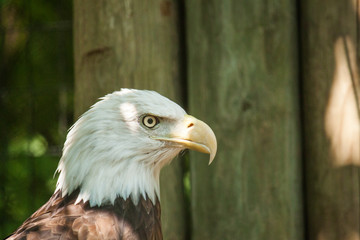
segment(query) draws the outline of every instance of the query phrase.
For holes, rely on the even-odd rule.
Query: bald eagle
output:
[[[189,115],[177,104],[153,91],[129,89],[123,89],[105,96],[80,117],[76,123],[69,130],[57,170],[59,175],[55,191],[49,201],[27,219],[8,239],[151,239],[162,239],[160,213],[159,174],[163,166],[170,163],[174,157],[186,148],[210,154],[210,164],[216,155],[217,145],[215,135],[209,126],[203,122]]]

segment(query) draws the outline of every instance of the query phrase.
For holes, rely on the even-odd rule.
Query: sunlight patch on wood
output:
[[[328,233],[324,230],[322,230],[317,236],[317,240],[326,240],[333,239],[334,237],[330,232]],[[354,231],[350,231],[352,232],[346,234],[342,239],[347,240],[360,240],[360,236],[358,232]]]
[[[354,231],[353,233],[352,231],[346,239],[347,240],[360,240],[360,236],[358,232]]]
[[[331,143],[331,148],[333,155],[333,164],[338,167],[348,165],[355,165],[360,166],[360,133],[359,110],[359,91],[360,93],[358,71],[356,63],[356,51],[350,37],[339,37],[335,43],[334,51],[335,61],[335,66],[334,77],[328,100],[325,116],[325,131]]]

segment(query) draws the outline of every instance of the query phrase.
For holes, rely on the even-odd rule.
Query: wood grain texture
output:
[[[178,9],[177,2],[173,0],[156,0],[146,1],[136,0],[132,1],[126,0],[116,1],[74,0],[74,29],[75,75],[76,79],[75,88],[75,105],[76,117],[81,114],[100,97],[107,93],[117,90],[124,87],[155,90],[161,94],[181,104],[182,100],[181,80],[179,57]],[[163,233],[165,239],[184,239],[185,230],[184,205],[181,164],[180,159],[175,159],[171,165],[162,170],[161,177],[161,194]]]
[[[189,105],[191,113],[197,113],[196,117],[204,120],[213,128],[218,140],[218,153],[212,165],[207,168],[208,156],[191,152],[192,207],[193,223],[192,236],[194,240],[201,239],[258,239],[289,240],[303,239],[300,149],[299,133],[298,80],[295,19],[295,1],[280,0],[276,1],[213,1],[186,1],[189,71]]]
[[[303,82],[304,127],[304,155],[306,163],[306,187],[307,223],[308,235],[306,239],[313,240],[360,239],[360,213],[359,208],[360,204],[359,167],[360,157],[359,107],[356,103],[354,93],[360,91],[358,74],[359,62],[359,27],[359,15],[356,10],[359,6],[359,1],[332,1],[307,0],[301,2],[301,42]]]

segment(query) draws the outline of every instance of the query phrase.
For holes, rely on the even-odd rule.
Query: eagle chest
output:
[[[134,240],[162,240],[161,223],[161,213],[159,200],[154,205],[149,198],[145,199],[141,197],[136,205],[129,197],[126,201],[125,199],[118,197],[115,201],[114,205],[109,205],[91,208],[88,206],[84,207],[85,213],[84,215],[74,220],[71,228],[78,239],[111,239]]]
[[[145,200],[142,196],[136,205],[129,197],[126,201],[120,197],[116,199],[114,205],[110,204],[98,207],[90,207],[88,202],[75,204],[76,194],[72,194],[64,198],[60,197],[62,193],[58,192],[41,208],[28,219],[24,223],[13,235],[9,237],[9,240],[18,239],[71,239],[88,240],[92,239],[137,240],[162,240],[161,223],[161,215],[160,204],[158,199],[154,205],[149,198]]]

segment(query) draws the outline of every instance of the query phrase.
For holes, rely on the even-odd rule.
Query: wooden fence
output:
[[[218,139],[218,154],[213,164],[208,168],[204,155],[190,152],[191,193],[190,220],[184,203],[182,162],[175,161],[161,173],[162,217],[165,239],[208,239],[271,239],[275,240],[326,239],[360,239],[359,186],[360,145],[359,114],[359,81],[358,77],[359,55],[359,0],[336,1],[304,0],[246,1],[242,0],[204,1],[146,0],[118,1],[74,0],[75,69],[76,85],[75,97],[76,115],[82,113],[100,96],[123,87],[153,89],[187,107],[188,112],[205,121],[213,128]]]

